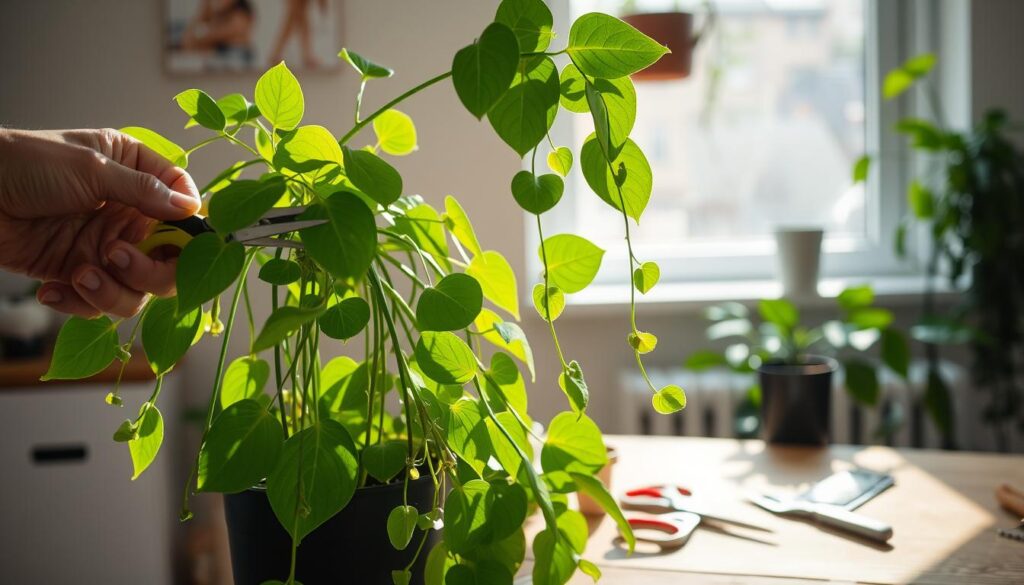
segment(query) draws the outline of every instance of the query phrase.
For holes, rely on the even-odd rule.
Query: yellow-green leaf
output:
[[[384,112],[374,119],[372,124],[380,147],[385,153],[396,156],[401,156],[409,154],[417,149],[417,135],[414,123],[408,115],[398,110],[391,109]]]
[[[518,289],[515,274],[508,262],[499,252],[488,250],[476,255],[470,263],[465,272],[473,277],[479,282],[483,292],[483,296],[496,305],[513,315],[516,319],[520,319],[519,308]]]
[[[304,113],[304,100],[303,93],[298,81],[282,61],[268,70],[258,80],[255,89],[255,102],[261,113],[277,130],[290,130],[299,125]]]
[[[683,389],[678,386],[672,385],[661,388],[652,398],[652,403],[655,410],[662,414],[670,414],[685,408],[686,404],[686,397]]]

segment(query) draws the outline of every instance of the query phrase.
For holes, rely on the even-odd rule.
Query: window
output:
[[[664,279],[678,281],[771,278],[775,270],[773,231],[780,227],[824,227],[823,269],[827,276],[856,276],[905,273],[907,269],[892,254],[892,233],[901,214],[903,192],[896,177],[874,173],[870,182],[853,185],[851,168],[862,152],[889,152],[900,143],[879,145],[880,129],[896,112],[882,111],[878,89],[882,73],[899,62],[894,21],[898,3],[869,0],[712,0],[717,13],[716,26],[694,51],[692,76],[684,80],[635,82],[639,112],[631,135],[648,157],[654,176],[654,192],[639,229],[632,232],[638,258],[659,261]],[[590,192],[577,167],[567,183],[567,202],[556,208],[555,228],[576,227],[608,252],[597,283],[625,284],[622,218]],[[593,129],[589,117],[561,115],[554,130],[556,140],[578,148]],[[562,10],[574,14],[596,10],[623,14],[622,0],[563,0]],[[632,12],[683,9],[703,15],[702,2],[628,1]]]

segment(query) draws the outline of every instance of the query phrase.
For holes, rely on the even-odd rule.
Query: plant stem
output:
[[[548,323],[551,335],[560,361],[562,366],[563,372],[568,369],[568,365],[566,361],[557,336],[556,329],[551,318],[550,311],[549,286],[549,273],[545,242],[540,214],[536,214],[536,219],[541,251],[542,260],[544,267],[544,289],[545,319]]]
[[[442,74],[432,78],[405,92],[389,102],[359,122],[339,140],[339,145],[344,145],[363,128],[381,114],[395,106],[415,94],[451,76],[451,70]]]
[[[223,338],[215,374],[214,387],[208,409],[204,436],[211,426],[222,384],[222,378],[227,349],[241,295],[245,287],[245,281],[250,266],[255,256],[256,248],[248,253],[236,287],[225,328],[223,332]]]

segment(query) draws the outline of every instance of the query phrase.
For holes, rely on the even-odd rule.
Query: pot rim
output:
[[[384,484],[379,484],[357,487],[355,493],[362,493],[388,489],[394,489],[395,486],[401,486],[404,482],[402,479]],[[257,484],[247,488],[242,491],[265,492],[267,491],[265,480]],[[409,480],[409,484],[416,484],[431,480],[431,475],[422,473],[420,477],[414,480]],[[232,495],[225,493],[224,495]]]
[[[765,362],[758,367],[758,372],[773,375],[792,375],[796,376],[803,375],[817,375],[830,374],[838,370],[838,362],[831,357],[818,355],[808,355],[805,359],[805,363],[799,364],[793,364],[782,362]]]

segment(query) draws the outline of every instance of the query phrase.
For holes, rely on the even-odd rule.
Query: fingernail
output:
[[[127,252],[118,248],[114,248],[108,255],[108,260],[121,269],[127,269],[130,263],[130,257]]]
[[[92,269],[83,273],[78,279],[78,283],[85,288],[91,291],[99,290],[101,283],[100,277]]]
[[[39,300],[45,304],[56,304],[62,301],[63,297],[58,291],[53,289],[48,290],[44,291]]]
[[[190,210],[195,210],[198,206],[198,200],[191,196],[175,192],[172,192],[170,196],[170,202],[172,205],[181,209]]]

